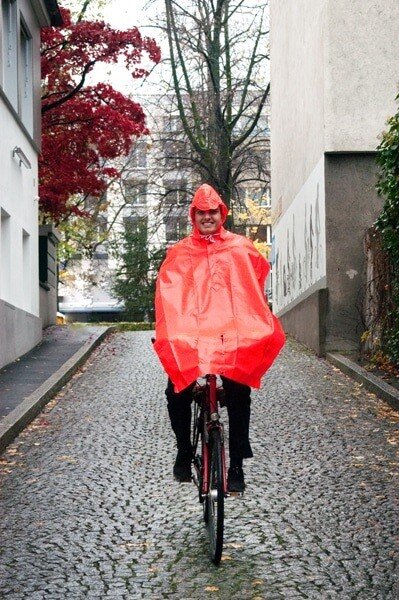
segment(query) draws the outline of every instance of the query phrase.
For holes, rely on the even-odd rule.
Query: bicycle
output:
[[[224,530],[224,500],[228,496],[227,487],[226,467],[223,425],[219,416],[219,404],[224,405],[223,388],[217,386],[217,380],[216,375],[206,375],[204,385],[196,385],[193,389],[194,406],[192,439],[194,472],[193,479],[198,489],[199,502],[203,504],[203,516],[209,534],[211,559],[216,566],[220,563],[222,554]]]

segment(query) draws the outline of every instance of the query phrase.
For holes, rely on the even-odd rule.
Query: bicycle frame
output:
[[[209,437],[212,429],[216,429],[220,431],[221,437],[224,443],[224,432],[223,425],[219,417],[219,406],[216,379],[216,375],[206,375],[206,381],[205,385],[196,388],[196,392],[201,398],[196,400],[199,407],[194,423],[193,442],[193,461],[197,476],[194,480],[199,489],[201,502],[205,498],[209,492],[209,487],[210,483],[209,478],[210,465],[209,446]],[[225,453],[223,445],[222,459],[223,469],[223,488],[224,496],[227,496],[227,483]],[[201,436],[201,457],[196,454],[199,440]]]

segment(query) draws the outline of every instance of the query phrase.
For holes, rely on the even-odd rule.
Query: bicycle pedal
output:
[[[229,497],[242,497],[244,496],[244,492],[240,492],[232,491],[233,492],[228,492],[227,495]]]

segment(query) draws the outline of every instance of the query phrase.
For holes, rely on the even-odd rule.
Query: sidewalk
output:
[[[337,353],[327,353],[326,359],[348,376],[364,386],[364,388],[374,393],[390,405],[390,406],[399,412],[399,382],[393,377],[385,379],[380,372],[374,373],[367,370],[362,366],[358,362],[355,355],[344,355]]]
[[[40,411],[51,398],[72,376],[77,369],[86,359],[93,350],[113,328],[104,326],[74,325],[63,325],[48,327],[43,333],[43,341],[24,356],[0,370],[0,453]]]

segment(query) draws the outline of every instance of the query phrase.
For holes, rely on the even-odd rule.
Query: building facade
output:
[[[271,113],[272,135],[271,151],[274,291],[273,306],[287,331],[320,354],[333,350],[350,351],[357,348],[362,331],[361,312],[362,295],[365,281],[364,234],[380,213],[382,202],[375,190],[376,178],[375,151],[387,118],[396,111],[395,104],[399,80],[399,4],[395,1],[355,0],[349,3],[344,0],[271,0],[271,72],[272,90]]]
[[[1,175],[0,188],[0,367],[28,351],[41,340],[42,322],[40,317],[38,255],[38,155],[40,148],[40,27],[62,23],[56,0],[2,0],[0,20],[1,43],[0,48],[0,120],[2,128],[0,150]]]

